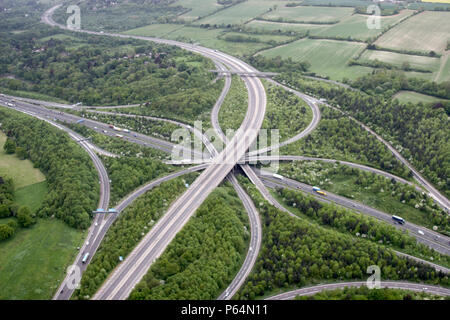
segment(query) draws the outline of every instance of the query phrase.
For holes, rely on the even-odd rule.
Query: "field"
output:
[[[48,220],[38,219],[37,223],[28,229],[18,229],[12,238],[0,243],[0,299],[50,299],[55,289],[65,273],[65,267],[74,257],[76,253],[76,247],[81,244],[83,233],[69,227],[64,223],[58,220]],[[3,148],[6,136],[0,132],[0,176],[6,175],[14,179],[15,185],[15,201],[20,205],[28,205],[33,213],[40,207],[47,192],[47,184],[44,176],[39,170],[34,168],[32,163],[28,160],[20,160],[14,155],[5,155]],[[0,220],[2,224],[13,218]]]
[[[434,80],[435,81],[437,82],[450,81],[450,61],[449,57],[450,53],[448,50],[441,58],[441,66],[439,71],[438,71]]]
[[[303,39],[292,43],[262,52],[261,54],[267,57],[273,57],[280,56],[283,58],[291,57],[295,60],[302,61],[308,61],[311,65],[311,70],[317,74],[327,76],[334,80],[341,80],[346,77],[350,79],[354,79],[370,72],[371,68],[361,67],[351,67],[347,66],[347,62],[358,53],[364,49],[366,45],[358,43],[329,40],[319,40]]]
[[[32,163],[28,160],[21,160],[14,155],[8,155],[4,152],[3,147],[6,140],[6,137],[4,133],[0,132],[0,176],[6,176],[10,177],[14,179],[15,187],[17,189],[40,182],[44,181],[45,177],[39,170],[34,168]]]
[[[343,18],[352,14],[354,10],[353,8],[335,7],[314,7],[310,6],[304,7],[303,6],[297,7],[287,7],[278,5],[277,9],[270,12],[262,16],[263,19],[272,20],[294,21],[299,22],[308,22],[333,23],[339,21]]]
[[[79,231],[69,227],[61,221],[55,219],[53,220],[40,220],[33,226],[29,229],[19,229],[12,239],[0,243],[0,300],[9,299],[51,299],[52,295],[62,279],[65,273],[65,269],[74,258],[77,253],[76,247],[81,245],[83,233]]]
[[[233,25],[242,24],[266,12],[271,8],[276,5],[280,5],[280,1],[264,1],[250,0],[221,11],[217,13],[200,20],[196,21],[195,24],[207,24],[214,25],[229,24]]]
[[[246,24],[246,28],[250,28],[253,30],[257,30],[265,32],[271,32],[275,31],[286,32],[303,33],[309,30],[312,35],[319,31],[328,28],[324,25],[311,24],[289,23],[277,22],[258,20],[253,20]]]
[[[340,37],[345,38],[349,37],[360,40],[366,40],[372,37],[378,36],[383,30],[389,28],[393,24],[394,24],[408,16],[410,16],[413,12],[409,10],[403,10],[401,13],[393,16],[385,16],[381,17],[381,29],[369,29],[367,26],[367,16],[357,14],[343,18],[338,24],[327,26],[323,28],[311,30],[311,34],[326,37]]]
[[[242,56],[246,54],[252,54],[262,49],[270,47],[268,44],[255,42],[230,42],[219,38],[226,34],[224,29],[208,29],[197,27],[192,27],[173,24],[163,25],[165,24],[156,24],[127,31],[126,34],[129,34],[143,36],[153,36],[185,42],[197,43],[203,46],[219,50],[238,56]],[[250,35],[250,37],[260,38],[263,36]],[[286,37],[280,36],[279,39],[286,39]]]
[[[425,52],[434,51],[438,53],[443,53],[447,45],[448,36],[448,30],[450,30],[450,12],[430,12],[426,11],[419,14],[398,25],[379,38],[375,43],[378,46],[387,48],[412,50]]]
[[[32,212],[36,212],[41,205],[47,192],[47,181],[41,182],[26,186],[16,190],[15,193],[15,201],[20,205],[25,205],[30,208]]]
[[[413,103],[420,103],[418,102],[427,103],[431,103],[440,101],[444,100],[432,96],[426,95],[411,91],[399,91],[401,92],[396,93],[393,98],[399,100],[399,102],[406,103],[410,102]]]
[[[431,71],[435,73],[439,70],[440,64],[440,59],[431,57],[421,56],[402,54],[391,52],[386,51],[370,50],[366,50],[362,55],[360,59],[363,60],[377,60],[397,66],[401,67],[403,63],[407,62],[410,66],[414,68],[423,69]]]
[[[212,13],[224,7],[218,4],[216,0],[203,0],[200,6],[198,0],[180,0],[176,2],[175,1],[174,5],[180,5],[186,8],[191,9],[190,11],[184,14],[179,16],[180,19],[187,21],[191,21],[204,16]]]

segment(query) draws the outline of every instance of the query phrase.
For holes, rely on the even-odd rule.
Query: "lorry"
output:
[[[274,172],[273,177],[280,180],[284,180],[284,177],[281,175],[275,173]]]
[[[392,215],[392,219],[400,224],[405,224],[405,220],[402,218],[398,216],[394,215]]]
[[[88,253],[86,253],[83,258],[82,261],[83,265],[84,264],[86,263],[88,259],[90,254]]]

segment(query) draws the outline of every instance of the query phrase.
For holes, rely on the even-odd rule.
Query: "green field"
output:
[[[446,52],[441,58],[441,63],[440,70],[438,71],[434,80],[437,82],[450,81],[450,58],[449,60],[450,51],[446,51]]]
[[[427,103],[431,103],[441,101],[443,101],[443,99],[411,91],[400,91],[393,96],[393,99],[397,99],[400,101],[398,102],[407,103],[409,102],[414,103],[420,103],[418,102]]]
[[[196,19],[200,17],[203,17],[212,13],[224,7],[216,2],[218,0],[203,0],[200,6],[198,0],[180,0],[176,2],[175,1],[174,5],[180,5],[186,8],[191,9],[190,11],[184,14],[179,16],[180,19],[187,21],[191,21]]]
[[[250,28],[253,30],[257,30],[263,32],[274,32],[272,31],[286,32],[303,33],[309,30],[311,34],[314,34],[323,30],[327,28],[327,25],[309,24],[289,23],[277,22],[258,20],[253,20],[246,24],[246,28]]]
[[[432,50],[438,53],[443,53],[447,45],[447,41],[449,38],[448,30],[450,30],[450,12],[433,12],[425,11],[407,20],[393,28],[378,39],[375,44],[382,47],[397,49],[402,49],[428,52]]]
[[[142,36],[164,37],[165,36],[178,29],[183,28],[183,25],[179,24],[151,24],[151,25],[129,30],[122,33],[126,34]]]
[[[0,243],[0,300],[9,299],[51,299],[54,292],[65,275],[65,269],[75,257],[77,253],[76,247],[82,244],[83,233],[68,226],[60,220],[53,219],[51,220],[40,220],[33,226],[29,229],[19,229],[13,238]]]
[[[15,200],[19,205],[24,206],[28,206],[32,212],[36,212],[41,205],[47,192],[47,181],[41,182],[26,186],[19,189],[15,190]]]
[[[278,56],[285,58],[290,57],[298,61],[308,61],[311,65],[310,70],[319,75],[328,76],[334,80],[341,80],[346,77],[350,79],[354,79],[370,72],[371,68],[355,66],[350,67],[347,64],[350,59],[365,48],[365,44],[351,42],[328,40],[322,40],[302,39],[289,44],[264,51],[259,53],[270,58]]]
[[[430,57],[413,55],[401,54],[387,51],[371,50],[366,50],[360,57],[361,60],[377,60],[394,65],[394,66],[401,67],[404,62],[409,63],[410,66],[414,68],[423,69],[431,71],[436,74],[439,69],[440,65],[440,59]]]
[[[246,54],[253,54],[262,49],[270,47],[268,44],[260,42],[233,42],[220,39],[226,34],[224,29],[208,29],[197,27],[192,27],[173,24],[154,24],[145,27],[129,30],[124,33],[141,36],[153,36],[185,42],[197,43],[203,46],[223,51],[236,56],[242,56]],[[270,36],[248,35],[251,37],[260,38],[267,42]],[[289,37],[279,36],[279,40],[288,38]]]
[[[18,229],[13,237],[0,243],[0,299],[50,299],[57,286],[57,282],[64,277],[65,267],[75,256],[77,246],[81,243],[83,233],[69,227],[64,223],[58,220],[46,220],[38,219],[37,223],[28,229]],[[0,176],[7,176],[13,178],[15,185],[15,201],[20,205],[27,205],[34,213],[41,205],[47,192],[47,184],[44,176],[39,170],[34,168],[32,163],[28,160],[20,160],[14,155],[5,155],[3,148],[6,136],[0,131]],[[2,224],[15,217],[0,220]]]
[[[351,38],[361,40],[366,40],[372,37],[377,36],[383,31],[406,17],[411,15],[414,12],[410,10],[404,10],[400,13],[393,16],[385,16],[381,17],[381,29],[369,29],[367,26],[367,16],[358,14],[345,17],[337,24],[318,29],[312,29],[311,34],[323,37],[334,37]]]
[[[353,13],[354,9],[353,8],[337,7],[316,7],[310,6],[288,7],[280,5],[276,9],[269,12],[262,16],[263,19],[272,20],[278,20],[282,19],[285,21],[308,22],[313,22],[330,23],[338,21],[347,16],[349,16]]]
[[[268,11],[268,10],[276,5],[280,5],[280,1],[270,1],[248,0],[248,1],[241,3],[221,11],[217,13],[197,21],[194,23],[199,25],[202,24],[218,25],[225,24],[237,25],[242,24]]]
[[[0,176],[7,176],[14,179],[15,188],[17,189],[40,182],[44,181],[45,177],[39,170],[34,168],[32,163],[28,160],[21,160],[14,155],[7,155],[3,149],[3,146],[6,140],[6,137],[4,133],[0,132]]]

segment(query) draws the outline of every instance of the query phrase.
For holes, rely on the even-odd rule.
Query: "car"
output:
[[[98,226],[98,223],[96,221],[95,226]]]
[[[418,233],[422,235],[424,235],[424,232],[422,230],[418,230]]]

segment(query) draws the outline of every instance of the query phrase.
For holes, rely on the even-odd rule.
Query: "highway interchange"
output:
[[[280,186],[298,189],[312,194],[311,187],[289,179],[278,181],[269,174],[261,174],[259,170],[254,171],[246,162],[256,160],[253,156],[262,154],[303,138],[316,128],[320,120],[319,101],[280,84],[276,83],[305,100],[313,111],[313,120],[304,131],[274,147],[246,154],[251,143],[255,140],[265,115],[266,99],[264,87],[257,77],[242,77],[248,91],[248,110],[240,129],[230,141],[226,139],[219,125],[218,112],[231,84],[231,77],[225,74],[225,86],[211,114],[211,121],[218,135],[227,144],[224,150],[219,153],[204,135],[196,131],[190,126],[184,125],[202,139],[212,159],[206,163],[180,171],[152,182],[140,188],[125,198],[117,207],[117,213],[96,216],[90,229],[88,237],[75,262],[83,271],[88,264],[81,264],[81,257],[84,252],[92,252],[91,259],[101,242],[109,227],[121,212],[134,200],[147,191],[163,182],[188,172],[205,170],[181,197],[174,202],[167,212],[147,234],[131,253],[114,271],[92,299],[126,299],[134,287],[146,273],[150,266],[164,251],[167,246],[210,193],[226,178],[231,182],[249,215],[251,234],[250,246],[244,263],[237,275],[228,288],[220,295],[218,299],[229,299],[235,294],[250,272],[256,260],[261,243],[262,233],[258,212],[249,197],[238,183],[231,170],[238,164],[263,195],[271,204],[282,208],[270,194],[264,185],[269,187]],[[80,136],[55,121],[74,123],[82,119],[77,116],[49,109],[47,107],[70,108],[66,105],[34,101],[9,97],[0,99],[3,104],[14,101],[15,109],[51,123],[66,131],[88,151],[99,174],[101,187],[99,208],[107,210],[109,203],[109,180],[105,168],[92,150],[100,151]],[[102,33],[101,35],[140,39],[173,45],[198,53],[213,60],[221,71],[228,69],[234,72],[259,72],[252,67],[233,57],[214,50],[169,40]],[[408,223],[404,226],[420,241],[442,253],[449,254],[448,238],[421,227],[426,236],[417,234],[418,226]],[[126,140],[170,153],[174,145],[169,142],[143,135],[136,132],[123,133]],[[435,200],[448,209],[448,200],[444,197],[419,174],[396,150],[391,147],[393,154],[412,170],[416,179],[430,194]],[[364,213],[378,211],[373,209],[345,198],[330,194],[324,201],[331,201]],[[106,124],[84,118],[82,124],[109,136],[116,135]],[[55,295],[54,299],[69,299],[73,291],[65,287],[68,276]],[[63,28],[51,19],[52,14],[60,6],[55,6],[46,12],[42,19],[45,23]],[[372,216],[391,223],[390,215],[380,212]],[[361,168],[370,171],[370,167],[347,163]],[[332,162],[337,161],[332,159],[309,159]],[[279,160],[305,160],[300,158],[287,158]],[[371,169],[385,176],[391,175],[378,170]],[[152,120],[171,121],[171,120],[148,117]],[[409,289],[417,288],[417,284],[410,284]],[[88,31],[80,31],[99,35],[100,33]],[[372,132],[380,141],[383,139]],[[205,158],[203,154],[196,155]],[[449,272],[444,267],[442,271]]]

